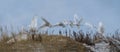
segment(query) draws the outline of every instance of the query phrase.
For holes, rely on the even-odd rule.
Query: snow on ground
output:
[[[95,52],[110,52],[110,48],[109,43],[101,42],[100,43],[96,43],[94,49]]]
[[[89,51],[90,49],[90,52],[92,51],[93,52],[110,52],[110,48],[109,43],[101,42],[97,43],[96,42],[95,46],[91,46],[84,44],[82,45],[85,45],[86,49],[87,47]]]

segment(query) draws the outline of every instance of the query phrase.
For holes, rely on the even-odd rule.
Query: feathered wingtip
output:
[[[32,19],[31,24],[29,26],[30,29],[34,29],[37,28],[37,17],[39,16],[34,16]]]

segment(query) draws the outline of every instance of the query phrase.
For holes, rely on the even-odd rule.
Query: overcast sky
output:
[[[11,25],[11,24],[15,26],[20,26],[22,25],[27,26],[30,22],[33,16],[37,15],[37,16],[41,17],[42,16],[49,20],[52,23],[58,22],[63,20],[64,19],[73,19],[74,14],[76,14],[81,17],[82,16],[85,22],[86,21],[87,21],[93,24],[97,25],[99,21],[102,21],[105,27],[106,31],[107,32],[111,32],[119,28],[120,30],[120,0],[0,0],[0,25]],[[40,18],[39,20],[38,18],[38,22],[41,22]]]

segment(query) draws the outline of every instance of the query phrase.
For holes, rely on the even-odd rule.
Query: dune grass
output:
[[[36,31],[25,31],[26,33],[24,34],[27,34],[27,39],[18,41],[17,40],[15,37],[19,35],[23,36],[22,35],[21,31],[17,32],[19,33],[13,32],[12,31],[9,35],[8,32],[7,33],[5,29],[4,32],[2,28],[0,31],[0,36],[1,34],[0,39],[0,51],[7,51],[5,50],[12,51],[16,51],[20,50],[25,51],[23,50],[28,51],[32,51],[36,52],[33,50],[36,50],[44,52],[86,52],[87,50],[85,46],[82,44],[85,44],[93,46],[95,45],[95,43],[100,41],[102,41],[100,40],[104,38],[99,37],[99,33],[94,33],[86,32],[86,33],[81,31],[77,32],[73,31],[74,32],[70,34],[66,33],[67,35],[68,36],[63,35],[59,35],[53,34],[52,35],[44,34],[39,33],[36,29]],[[120,41],[120,34],[117,30],[113,35],[109,36],[102,36],[105,38],[112,38],[117,40]],[[10,43],[8,43],[6,42],[12,39],[13,37],[14,42]],[[107,40],[103,40],[106,41],[107,43]],[[12,36],[9,36],[10,35]]]

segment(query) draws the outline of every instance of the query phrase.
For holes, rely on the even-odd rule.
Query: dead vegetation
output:
[[[38,51],[42,51],[40,50],[47,52],[85,52],[86,50],[84,46],[80,43],[75,41],[72,39],[68,37],[60,36],[62,35],[41,35],[42,39],[41,43],[40,41],[29,40],[21,41],[20,41],[13,44],[6,44],[0,43],[0,50],[4,50],[5,51],[4,49],[12,51],[10,50],[15,50],[18,51],[16,50],[20,51],[19,50],[31,51],[39,49],[38,50]]]
[[[73,31],[73,33],[72,34],[68,34],[68,32],[66,32],[66,35],[68,36],[58,35],[54,35],[56,34],[51,35],[39,33],[38,31],[25,31],[24,33],[20,31],[19,33],[13,32],[12,31],[10,35],[11,35],[12,36],[8,36],[9,34],[6,32],[2,30],[1,30],[0,34],[1,32],[0,47],[0,51],[7,51],[5,50],[12,51],[16,51],[14,50],[18,51],[19,50],[32,51],[36,50],[46,52],[86,52],[87,49],[86,48],[83,44],[88,44],[86,45],[94,46],[96,42],[104,41],[103,40],[103,38],[99,37],[99,33],[95,33],[87,32],[85,33],[81,31],[81,30],[77,32]],[[117,31],[114,33],[115,34],[109,37],[110,36],[106,36],[107,39],[112,38],[117,40],[120,41],[119,37],[120,33]],[[119,52],[119,48],[118,50],[114,45],[113,43],[112,45],[113,42],[109,45],[114,46],[115,51],[117,49]],[[110,41],[106,41],[109,42],[110,44]],[[26,36],[23,35],[28,35]],[[92,35],[94,36],[91,36]]]

